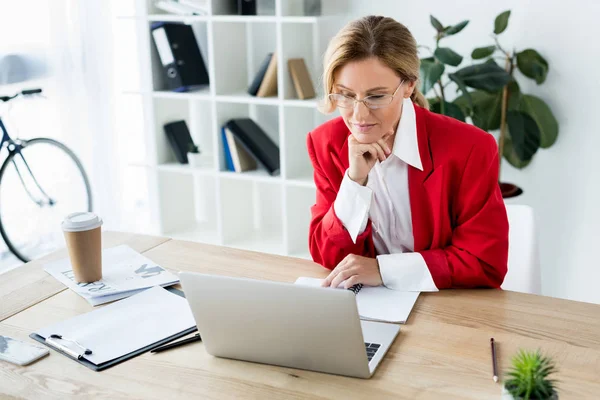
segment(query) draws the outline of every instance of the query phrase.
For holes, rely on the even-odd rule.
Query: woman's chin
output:
[[[353,131],[352,133],[354,137],[359,143],[366,144],[377,142],[381,137],[381,135],[377,132],[371,132],[365,133]]]

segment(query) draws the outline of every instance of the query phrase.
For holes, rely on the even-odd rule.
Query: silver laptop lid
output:
[[[207,352],[216,356],[291,367],[352,376],[368,377],[370,373],[354,294],[350,291],[324,289],[284,283],[182,272],[180,277],[183,288],[190,305]]]

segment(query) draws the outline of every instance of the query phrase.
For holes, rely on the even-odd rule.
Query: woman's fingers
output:
[[[381,163],[382,162],[385,161],[385,160],[387,157],[386,153],[384,151],[382,146],[378,143],[372,143],[371,146],[376,149],[377,153],[377,157]]]
[[[344,281],[356,274],[356,270],[354,268],[350,268],[344,270],[337,275],[333,280],[330,286],[334,288],[336,288]]]
[[[325,279],[322,283],[322,286],[325,287],[330,286],[333,280],[340,272],[344,270],[345,267],[348,262],[348,256],[346,256],[330,273]]]
[[[344,288],[347,289],[351,288],[352,287],[357,284],[362,283],[359,275],[353,275],[345,281]]]
[[[391,153],[391,149],[387,143],[387,137],[384,137],[378,141],[377,142],[382,148],[385,152],[387,156],[388,155]]]

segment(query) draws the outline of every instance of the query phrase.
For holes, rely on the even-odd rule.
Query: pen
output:
[[[155,349],[151,350],[151,353],[156,353],[173,348],[178,347],[185,344],[191,343],[197,341],[201,341],[201,338],[199,333],[191,337],[180,341],[164,345]]]
[[[493,378],[494,382],[498,382],[497,365],[496,352],[496,348],[494,338],[490,338],[491,350],[492,359],[493,371]]]

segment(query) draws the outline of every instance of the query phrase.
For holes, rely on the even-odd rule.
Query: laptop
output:
[[[348,290],[304,286],[286,283],[185,272],[181,272],[179,276],[206,350],[212,356],[362,378],[371,377],[400,330],[399,325],[360,320],[354,293]]]

